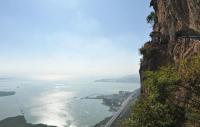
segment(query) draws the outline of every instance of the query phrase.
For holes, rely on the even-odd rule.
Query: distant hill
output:
[[[0,91],[0,97],[6,96],[10,96],[15,94],[15,92],[13,91]]]
[[[95,82],[109,82],[124,83],[139,83],[140,82],[139,75],[128,75],[123,77],[117,78],[112,78],[108,79],[110,78],[106,79],[105,77],[105,79],[95,80]]]
[[[4,77],[0,77],[0,81],[5,81],[10,79],[12,78]]]

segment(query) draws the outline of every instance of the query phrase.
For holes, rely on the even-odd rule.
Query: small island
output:
[[[11,91],[0,91],[0,97],[9,96],[13,95],[17,92]]]

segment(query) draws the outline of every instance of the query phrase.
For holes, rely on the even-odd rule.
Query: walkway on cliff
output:
[[[194,36],[188,35],[190,36],[181,36],[177,38],[180,39],[185,39],[183,40],[188,41],[189,40],[190,42],[191,39],[198,40],[200,41],[200,36]]]

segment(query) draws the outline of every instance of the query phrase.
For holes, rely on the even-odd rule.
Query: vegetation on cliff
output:
[[[179,83],[179,80],[177,71],[171,66],[161,68],[159,71],[154,72],[150,71],[148,71],[144,74],[146,75],[145,86],[148,90],[149,92],[147,98],[141,98],[133,107],[133,112],[130,118],[130,119],[124,121],[123,124],[124,127],[173,127],[178,125],[182,115],[184,113],[181,107],[179,107],[171,103],[168,99],[172,92],[176,90],[176,86],[175,84]]]
[[[146,21],[147,19],[147,23],[154,24],[156,20],[156,16],[154,11],[153,11],[147,16]]]
[[[186,112],[186,118],[187,120],[196,122],[200,124],[200,77],[200,54],[198,54],[187,60],[184,59],[180,61],[178,70],[179,76],[180,77],[182,82],[179,86],[180,87],[185,90],[185,96],[180,96],[181,99],[177,100],[181,102],[182,102],[185,108]]]
[[[132,113],[130,116],[130,118],[123,121],[121,126],[126,127],[181,127],[184,123],[184,121],[193,121],[198,122],[200,118],[200,88],[200,78],[199,80],[200,72],[200,54],[194,56],[189,60],[184,59],[179,62],[178,66],[170,65],[163,67],[156,71],[146,71],[145,76],[146,78],[144,82],[144,86],[148,92],[146,97],[140,99],[133,107]],[[176,94],[180,92],[180,94]]]

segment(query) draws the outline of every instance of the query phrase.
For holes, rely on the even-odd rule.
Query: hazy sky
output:
[[[65,78],[98,76],[102,77],[107,76],[117,76],[138,73],[139,63],[139,57],[138,48],[142,46],[143,43],[149,39],[148,35],[152,27],[146,23],[145,19],[150,11],[148,0],[0,0],[0,74],[5,75],[26,76],[41,79],[56,79]]]

